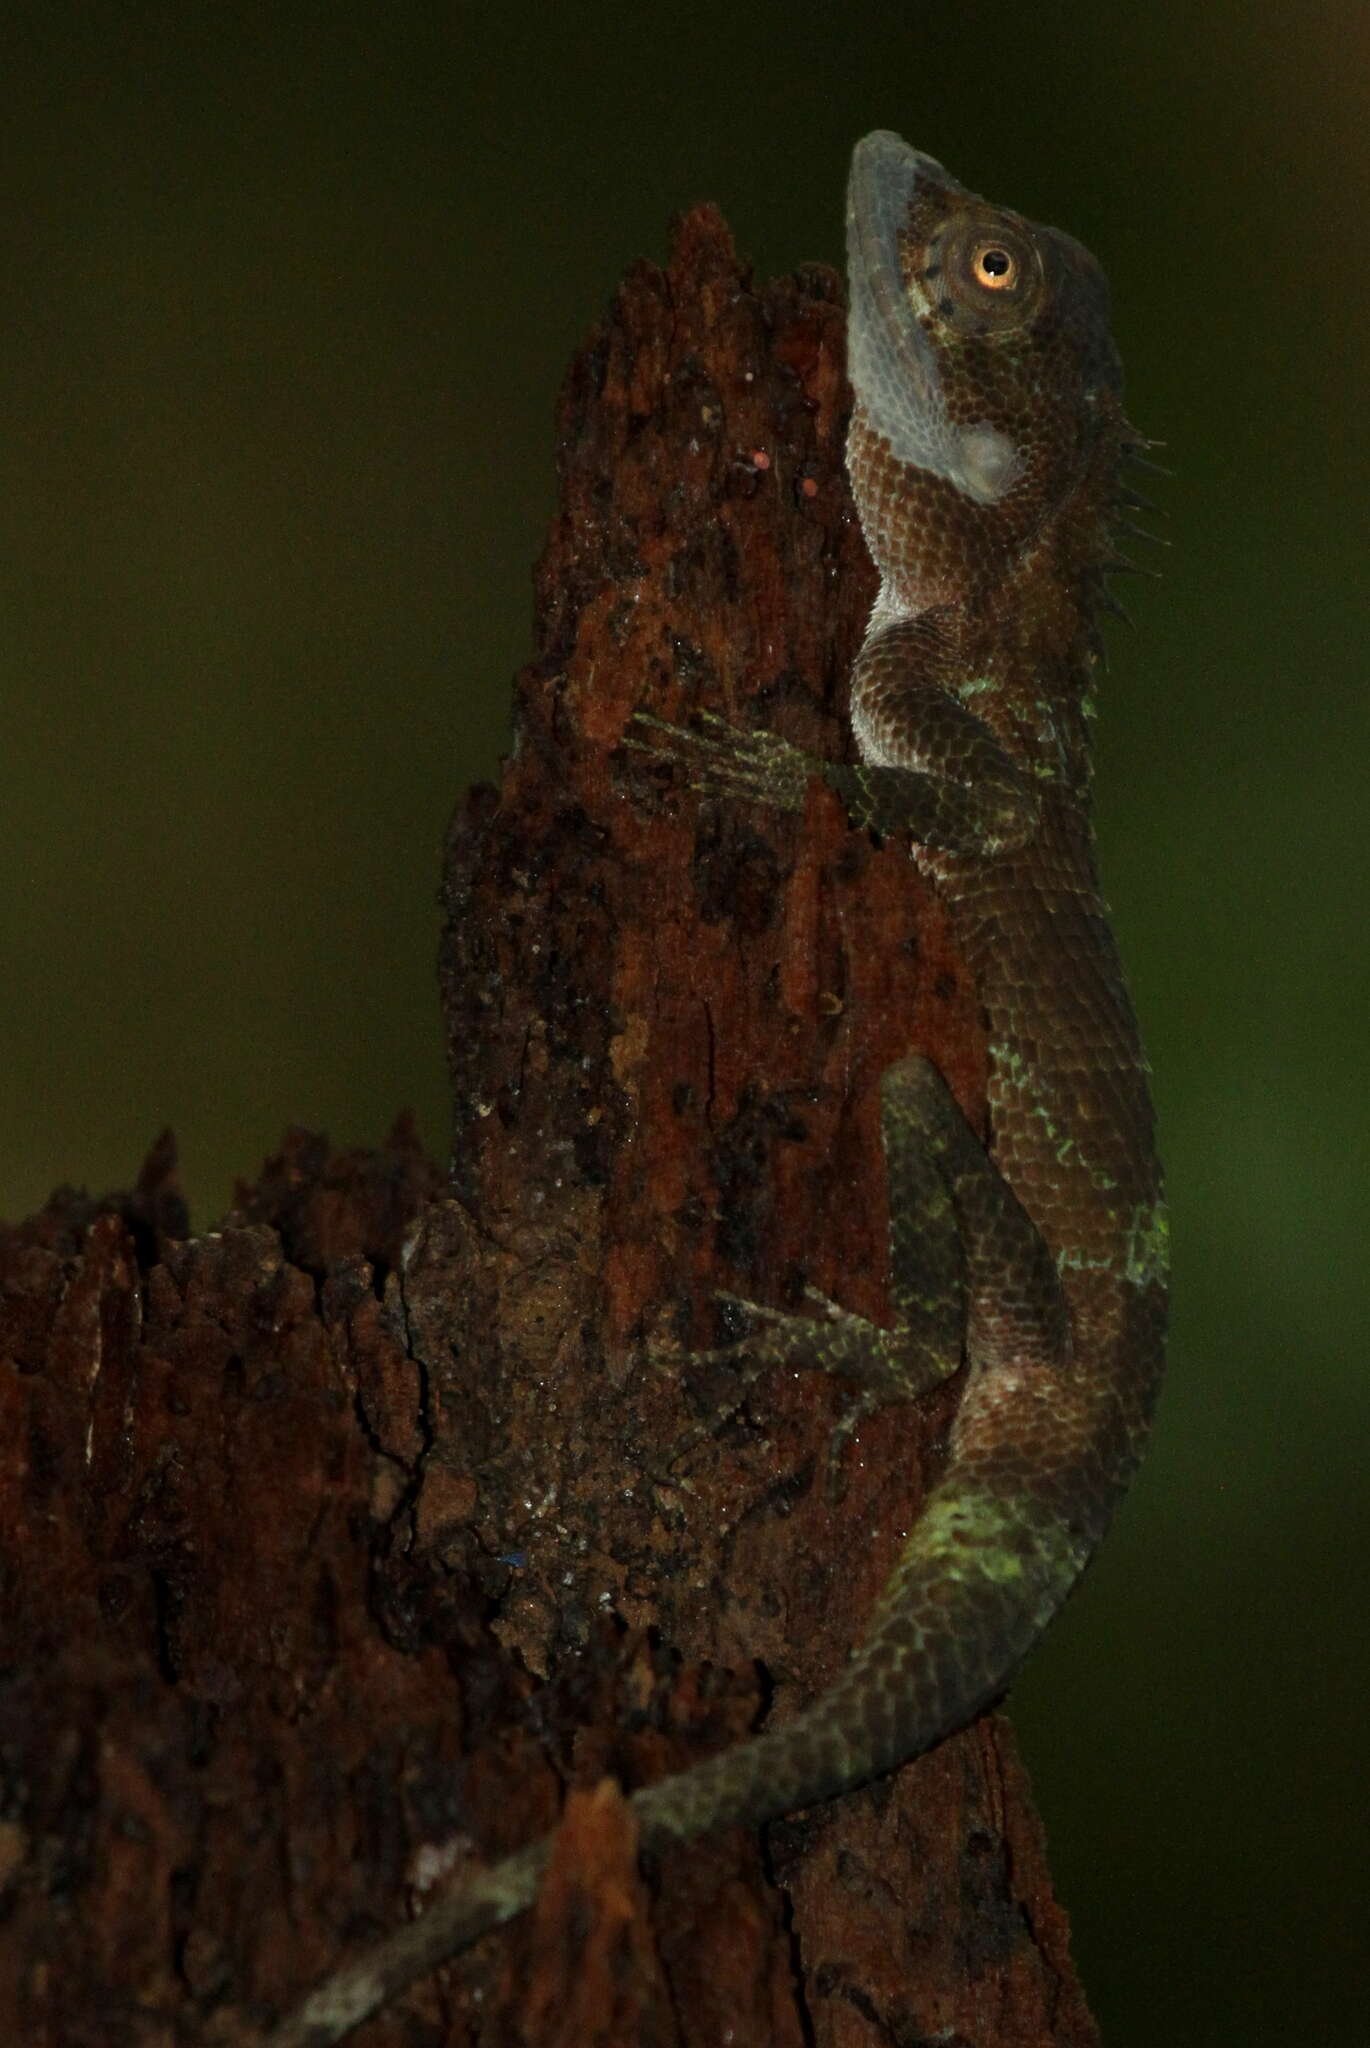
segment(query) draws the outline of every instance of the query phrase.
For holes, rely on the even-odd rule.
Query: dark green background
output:
[[[553,399],[566,362],[636,254],[663,255],[667,216],[698,196],[718,199],[763,272],[839,255],[846,152],[863,130],[893,125],[980,190],[1080,234],[1110,270],[1136,422],[1169,442],[1167,579],[1127,592],[1141,630],[1116,634],[1102,722],[1101,811],[1108,884],[1153,1056],[1174,1194],[1178,1301],[1171,1384],[1154,1455],[1096,1574],[1020,1687],[1016,1703],[1089,1987],[1113,2048],[1364,2042],[1362,1999],[1366,1550],[1364,1303],[1365,426],[1370,13],[1360,7],[695,5],[415,9],[11,9],[0,32],[0,608],[5,736],[0,805],[0,1211],[23,1214],[59,1180],[122,1185],[164,1121],[177,1128],[198,1223],[207,1225],[292,1119],[371,1143],[406,1102],[439,1152],[447,1132],[433,974],[440,833],[457,791],[498,766],[511,675],[528,648],[529,572],[551,504]]]

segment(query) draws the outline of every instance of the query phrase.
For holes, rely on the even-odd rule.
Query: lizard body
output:
[[[882,1081],[882,1130],[890,1189],[892,1326],[879,1329],[827,1302],[810,1318],[745,1304],[758,1328],[747,1344],[758,1363],[808,1364],[854,1381],[864,1408],[915,1395],[966,1363],[945,1473],[928,1497],[860,1647],[832,1688],[793,1720],[632,1796],[643,1848],[652,1851],[734,1822],[756,1823],[844,1791],[928,1748],[1000,1694],[1087,1565],[1137,1464],[1160,1380],[1166,1307],[1166,1232],[1144,1057],[1097,884],[1090,813],[1089,696],[1123,460],[1141,445],[1124,417],[1102,273],[1071,238],[984,202],[894,135],[876,132],[856,147],[849,190],[850,358],[855,401],[847,457],[862,526],[883,581],[851,685],[859,765],[813,761],[774,735],[710,724],[692,733],[640,716],[636,744],[684,763],[707,792],[797,809],[816,773],[838,790],[855,825],[909,835],[913,857],[947,905],[989,1021],[989,1146],[973,1132],[935,1068],[917,1056],[900,1061]],[[543,1841],[478,1876],[321,1987],[272,2039],[282,2048],[334,2041],[418,1975],[531,1904],[549,1850]]]

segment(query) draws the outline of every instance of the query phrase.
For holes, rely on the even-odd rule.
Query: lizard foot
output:
[[[723,1346],[684,1352],[662,1346],[651,1346],[646,1353],[648,1364],[674,1372],[679,1377],[681,1367],[702,1368],[717,1366],[727,1368],[733,1377],[733,1389],[723,1398],[711,1403],[704,1418],[681,1432],[669,1449],[663,1468],[647,1473],[655,1490],[693,1493],[693,1483],[675,1469],[702,1444],[716,1437],[742,1410],[754,1385],[766,1372],[769,1361],[759,1356],[747,1357],[747,1338]],[[737,1297],[721,1296],[724,1300],[735,1301]]]
[[[711,711],[698,712],[698,727],[674,725],[640,709],[634,713],[623,742],[627,749],[683,769],[688,787],[709,798],[741,798],[796,812],[803,810],[807,786],[820,765],[789,742],[763,729],[743,730]]]
[[[885,1328],[847,1310],[816,1288],[806,1287],[803,1298],[817,1313],[800,1315],[720,1289],[714,1299],[744,1314],[756,1326],[726,1346],[684,1354],[690,1365],[731,1367],[737,1375],[733,1392],[672,1445],[667,1472],[735,1418],[763,1373],[776,1366],[821,1371],[853,1382],[857,1390],[832,1430],[827,1457],[829,1498],[840,1498],[840,1460],[847,1443],[863,1421],[886,1404],[907,1401],[940,1384],[959,1367],[959,1354],[949,1354],[922,1340],[906,1325]],[[648,1355],[661,1363],[681,1364],[680,1354],[662,1350]],[[664,1483],[690,1492],[689,1481],[671,1478]]]

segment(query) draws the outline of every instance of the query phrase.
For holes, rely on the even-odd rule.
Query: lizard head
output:
[[[866,533],[892,598],[915,606],[964,599],[1003,576],[1009,565],[1041,550],[1073,559],[1078,577],[1089,578],[1105,554],[1121,456],[1138,441],[1122,414],[1120,365],[1110,332],[1108,286],[1094,258],[1073,238],[984,201],[890,131],[865,136],[854,151],[848,197],[849,352],[856,401],[848,459]]]

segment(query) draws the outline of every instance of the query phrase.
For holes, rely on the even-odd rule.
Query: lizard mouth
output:
[[[847,199],[850,370],[869,424],[886,440],[895,459],[944,477],[975,503],[996,503],[1014,483],[1022,465],[1007,439],[987,422],[957,428],[949,417],[935,346],[917,316],[901,263],[900,237],[915,216],[918,199],[932,191],[957,196],[966,190],[936,159],[912,148],[891,131],[875,131],[859,141],[853,152]]]

